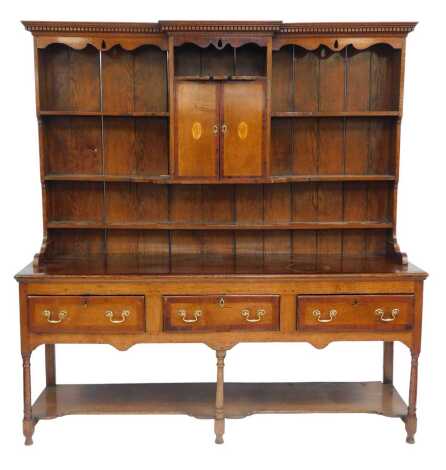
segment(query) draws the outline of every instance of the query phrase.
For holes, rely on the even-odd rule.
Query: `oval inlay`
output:
[[[239,123],[238,128],[238,134],[240,139],[243,140],[247,138],[248,132],[248,126],[246,122],[243,121]]]
[[[199,140],[202,134],[202,127],[200,122],[194,122],[192,126],[192,135],[195,140]]]

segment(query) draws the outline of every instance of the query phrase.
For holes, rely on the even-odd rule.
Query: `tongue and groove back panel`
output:
[[[203,35],[185,34],[175,37],[157,33],[118,37],[53,37],[44,35],[36,40],[38,78],[37,105],[39,114],[46,242],[37,260],[41,263],[58,257],[83,258],[86,254],[172,257],[176,255],[224,256],[235,259],[246,254],[261,257],[277,254],[291,256],[309,255],[388,256],[403,260],[395,248],[395,220],[404,55],[404,35],[381,38],[327,34],[319,37],[289,33],[284,32],[260,33],[249,38],[239,34],[222,34],[222,38],[206,39]]]

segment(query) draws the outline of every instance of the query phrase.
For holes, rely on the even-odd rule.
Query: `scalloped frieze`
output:
[[[43,49],[55,43],[68,45],[67,46],[80,51],[90,45],[94,47],[98,50],[106,51],[118,45],[127,51],[131,51],[146,45],[153,45],[158,47],[162,50],[167,50],[167,39],[162,35],[154,36],[136,38],[128,37],[84,37],[68,36],[64,37],[58,36],[38,36],[36,40],[37,48]]]
[[[400,37],[338,37],[334,36],[321,38],[322,37],[308,37],[281,35],[273,38],[273,50],[278,50],[287,45],[294,45],[299,46],[307,50],[313,51],[323,46],[333,51],[339,51],[350,45],[359,50],[363,50],[378,44],[386,44],[395,49],[401,49],[404,43],[404,39]]]
[[[177,47],[188,43],[192,43],[198,47],[205,48],[211,45],[220,50],[229,45],[235,48],[237,48],[247,44],[255,44],[261,47],[266,47],[267,43],[271,36],[255,36],[255,37],[247,35],[243,36],[231,36],[213,37],[208,35],[196,36],[190,37],[192,35],[182,34],[174,36],[174,45]]]

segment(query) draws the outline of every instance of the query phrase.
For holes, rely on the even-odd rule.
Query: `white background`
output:
[[[16,1],[1,2],[0,137],[1,196],[0,267],[0,362],[0,463],[2,468],[104,468],[108,470],[127,468],[256,468],[374,469],[383,467],[426,468],[444,468],[445,388],[446,378],[444,341],[445,321],[444,277],[445,211],[445,106],[444,13],[440,11],[441,1],[376,0],[372,1],[250,1],[246,0],[202,1],[46,1]],[[23,19],[34,20],[124,21],[156,21],[160,19],[209,19],[311,21],[421,21],[408,38],[398,217],[398,237],[401,248],[409,253],[409,259],[430,273],[425,289],[423,344],[420,362],[418,412],[419,418],[415,446],[406,445],[404,426],[400,420],[370,415],[259,415],[240,420],[227,421],[224,446],[215,446],[212,421],[172,416],[134,416],[68,417],[39,423],[34,434],[34,446],[24,447],[21,431],[22,399],[18,298],[14,274],[29,262],[40,245],[42,233],[32,39],[19,22]],[[154,381],[209,381],[215,379],[215,357],[213,351],[202,345],[138,345],[122,353],[109,346],[73,346],[57,346],[58,380],[66,383]],[[377,343],[336,343],[320,351],[307,344],[239,345],[227,354],[226,379],[236,381],[381,380],[382,345]],[[410,356],[405,346],[397,345],[395,363],[396,384],[407,399]],[[32,355],[33,391],[34,398],[44,385],[43,348],[38,348]]]

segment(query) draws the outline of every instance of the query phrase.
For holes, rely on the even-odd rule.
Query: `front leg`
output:
[[[416,406],[417,394],[418,366],[418,362],[419,352],[411,351],[411,368],[410,379],[409,400],[408,413],[404,420],[407,434],[406,442],[411,444],[415,443],[414,436],[416,432],[417,426]]]
[[[32,416],[31,379],[30,363],[31,351],[26,353],[22,353],[23,369],[23,382],[24,404],[23,431],[25,438],[25,445],[32,445],[33,443],[32,437],[34,432],[35,422]]]
[[[216,396],[216,403],[215,414],[214,429],[216,438],[215,439],[215,443],[220,444],[224,442],[223,438],[225,427],[224,399],[224,361],[226,353],[226,349],[219,349],[216,351],[217,361],[217,373]]]

